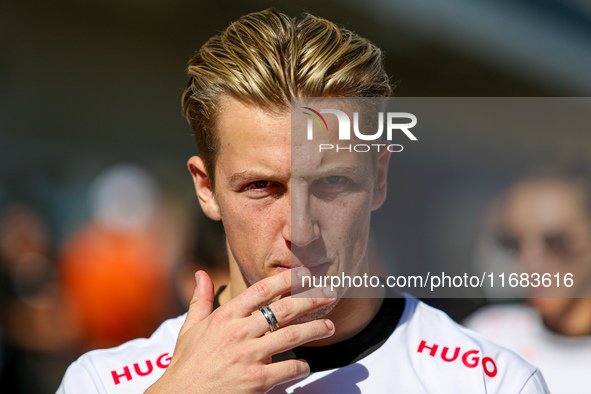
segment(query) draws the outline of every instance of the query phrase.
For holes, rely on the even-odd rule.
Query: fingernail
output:
[[[303,267],[299,267],[297,270],[297,273],[298,277],[302,278],[305,276],[310,276],[310,272],[307,268]]]
[[[200,277],[198,273],[195,273],[195,281],[196,287],[199,283]]]
[[[323,292],[327,298],[332,298],[336,297],[336,293],[333,289],[326,287],[323,290]]]
[[[333,331],[335,327],[333,322],[330,320],[324,320],[324,321],[326,325],[329,330],[329,331]]]

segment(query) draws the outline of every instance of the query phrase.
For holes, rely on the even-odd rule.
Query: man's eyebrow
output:
[[[317,172],[313,173],[310,177],[317,178],[323,178],[338,175],[353,175],[359,173],[362,169],[358,166],[339,166],[337,167],[327,168]]]
[[[283,174],[279,176],[270,172],[264,172],[248,170],[243,171],[239,172],[233,174],[228,178],[231,183],[242,181],[256,179],[270,179],[285,178],[289,178],[290,174]]]

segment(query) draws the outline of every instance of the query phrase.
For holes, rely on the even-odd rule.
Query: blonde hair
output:
[[[292,97],[390,97],[391,87],[383,63],[383,53],[373,43],[329,21],[307,14],[299,18],[291,18],[273,9],[267,10],[246,15],[230,25],[224,32],[209,39],[193,57],[188,64],[189,83],[182,97],[183,114],[192,126],[199,154],[203,159],[213,187],[215,167],[219,144],[215,131],[216,117],[222,96],[227,95],[263,108],[276,111],[289,110]]]

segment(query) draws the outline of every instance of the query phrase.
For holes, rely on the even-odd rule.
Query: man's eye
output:
[[[272,182],[263,180],[258,180],[260,181],[255,181],[250,183],[246,185],[245,190],[249,190],[264,189],[276,185]]]
[[[341,176],[330,176],[325,178],[320,182],[327,184],[336,184],[340,183],[344,181],[344,178]]]
[[[241,192],[245,193],[245,196],[252,199],[263,199],[272,196],[279,197],[285,192],[285,188],[279,183],[271,181],[263,180],[257,180],[259,181],[254,181],[247,184],[242,188]]]
[[[267,187],[271,185],[271,182],[267,181],[254,181],[256,182],[252,182],[250,185],[251,188],[257,188],[255,189],[263,188]]]

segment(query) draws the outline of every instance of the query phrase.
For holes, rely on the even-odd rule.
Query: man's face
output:
[[[526,272],[541,274],[548,273],[552,275],[569,273],[573,273],[574,287],[566,287],[562,281],[558,290],[552,285],[552,289],[541,286],[530,293],[531,301],[543,314],[556,315],[569,305],[569,300],[556,297],[589,297],[588,291],[591,280],[591,222],[585,206],[584,197],[579,188],[571,183],[554,180],[521,182],[508,195],[504,208],[502,218],[504,231],[511,240],[511,244]]]
[[[380,205],[385,194],[385,180],[383,193],[376,193],[377,183],[371,154],[320,154],[305,142],[291,139],[291,118],[289,112],[279,115],[269,113],[262,109],[231,98],[225,98],[217,126],[220,148],[216,166],[215,210],[204,206],[205,213],[216,219],[217,208],[226,231],[230,263],[239,267],[248,285],[293,266],[306,265],[315,274],[337,275],[342,271],[354,274],[366,260],[370,211]],[[333,137],[324,135],[327,142]]]

